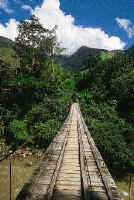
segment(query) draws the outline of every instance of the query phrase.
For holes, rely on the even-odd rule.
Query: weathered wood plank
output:
[[[56,189],[59,190],[71,190],[72,192],[72,196],[75,192],[73,191],[78,191],[76,190],[81,191],[81,186],[73,185],[56,185]]]
[[[55,197],[56,195],[59,196],[59,195],[64,194],[66,196],[71,196],[69,195],[73,196],[74,195],[75,196],[80,197],[81,193],[81,191],[79,190],[74,190],[66,188],[67,189],[62,190],[63,192],[62,194],[61,192],[60,190],[55,190]],[[73,195],[72,195],[72,194],[73,194]]]
[[[58,200],[83,200],[83,194],[82,190],[84,190],[84,200],[91,199],[95,199],[110,200],[121,200],[116,186],[96,146],[90,134],[82,116],[80,110],[79,105],[75,103],[71,107],[69,114],[53,141],[50,145],[46,152],[44,157],[30,180],[29,185],[26,189],[26,194],[29,194],[31,196],[26,196],[19,200]]]

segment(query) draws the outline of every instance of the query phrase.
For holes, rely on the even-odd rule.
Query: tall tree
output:
[[[61,48],[60,45],[61,44],[57,42],[56,32],[57,26],[55,26],[50,32],[49,36],[45,38],[42,42],[42,51],[46,56],[48,59],[48,65],[50,66],[52,74],[52,80],[54,80],[54,62],[57,54],[61,53],[64,49],[65,51],[65,48]],[[44,46],[46,47],[45,50],[45,52],[43,52]]]
[[[0,103],[2,103],[6,101],[8,97],[9,93],[9,85],[8,81],[11,77],[14,72],[15,71],[11,68],[10,64],[5,63],[4,61],[0,59],[0,94],[1,98],[0,99]]]
[[[23,73],[28,72],[32,73],[37,74],[39,73],[41,68],[44,64],[46,60],[48,61],[53,59],[54,55],[60,45],[57,42],[55,32],[55,28],[51,30],[49,30],[43,27],[40,23],[38,18],[34,15],[32,15],[29,20],[22,21],[18,26],[18,36],[16,39],[16,43],[15,47],[16,53],[20,60],[20,72]],[[51,61],[52,69],[52,71],[54,71],[52,61]]]

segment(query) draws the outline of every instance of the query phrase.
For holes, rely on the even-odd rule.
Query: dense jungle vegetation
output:
[[[82,47],[73,55],[69,57],[58,54],[62,51],[57,41],[55,32],[56,28],[50,30],[43,28],[39,21],[34,15],[27,21],[23,21],[18,27],[19,34],[15,42],[8,41],[6,38],[0,38],[0,120],[0,159],[3,159],[11,150],[14,151],[19,148],[28,146],[32,149],[43,149],[47,147],[66,118],[69,111],[73,95],[73,101],[80,99],[81,110],[90,131],[109,169],[117,171],[132,171],[134,168],[134,79],[134,68],[133,47],[127,51],[113,51],[109,52],[105,50],[93,49]]]

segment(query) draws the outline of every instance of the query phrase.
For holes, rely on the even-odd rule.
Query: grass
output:
[[[33,171],[37,165],[38,162],[37,159],[31,158],[23,158],[22,160],[18,159],[12,160],[12,200],[15,200],[18,194],[21,190],[23,186],[28,180],[32,174],[33,172]],[[9,175],[10,177],[9,170],[9,160],[6,160],[0,163],[0,178],[1,176],[0,183],[0,200],[9,200],[10,198],[10,187],[9,182],[10,184]]]
[[[116,180],[115,178],[115,181],[117,186],[120,192],[122,199],[123,200],[129,200],[129,191],[130,179],[130,175],[127,175],[123,177],[124,178],[118,179]],[[131,200],[134,200],[134,174],[131,174],[131,180],[132,178],[131,185]]]

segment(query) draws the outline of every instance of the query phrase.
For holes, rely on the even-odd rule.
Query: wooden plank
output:
[[[42,171],[40,175],[40,178],[42,176],[46,176],[47,175],[48,176],[52,176],[54,172],[54,169],[48,169],[43,171]]]
[[[72,159],[64,161],[63,160],[62,166],[67,165],[67,166],[71,166],[72,168],[72,166],[79,167],[80,165],[78,160],[75,160],[75,161]]]
[[[49,165],[45,167],[45,170],[55,170],[56,166],[57,165]]]
[[[74,148],[79,149],[78,144],[78,140],[77,143],[72,144],[71,142],[71,144],[67,144],[67,148]]]
[[[59,190],[71,190],[72,191],[72,195],[73,193],[74,195],[73,190],[74,192],[78,190],[79,191],[81,191],[81,186],[71,185],[72,186],[68,185],[56,185],[56,189]]]
[[[100,176],[98,176],[98,173],[95,177],[94,174],[92,177],[90,174],[90,181],[95,183],[95,182],[99,183],[98,182],[102,183],[102,180]]]
[[[80,173],[64,173],[60,172],[60,175],[59,173],[58,177],[62,177],[66,179],[67,178],[73,178],[71,179],[76,178],[80,179]],[[58,179],[58,178],[57,177],[57,179]]]
[[[43,177],[38,180],[38,184],[47,185],[49,185],[51,181],[51,178],[49,177]]]
[[[60,168],[64,153],[67,142],[68,136],[69,133],[67,134],[66,135],[62,149],[61,153],[60,151],[60,156],[57,163],[56,169],[52,178],[48,192],[48,199],[46,200],[51,200],[52,198],[53,192],[57,177],[58,173],[58,172]]]
[[[81,178],[79,177],[75,177],[69,176],[71,177],[67,176],[58,176],[57,181],[65,181],[63,180],[68,181],[72,182],[70,181],[74,182],[78,182],[81,183]]]
[[[81,191],[79,190],[73,190],[69,189],[71,190],[67,189],[62,190],[62,192],[59,190],[55,189],[55,197],[57,195],[58,196],[62,194],[62,193],[67,196],[73,195],[79,197],[81,196]],[[64,200],[64,199],[63,198],[63,200]]]
[[[76,181],[70,180],[72,181],[68,180],[63,179],[65,180],[60,180],[58,179],[56,183],[56,185],[60,186],[58,185],[60,185],[64,186],[65,184],[68,188],[68,186],[81,186],[81,182],[79,181],[80,182]]]
[[[103,193],[101,192],[106,193],[105,186],[100,187],[99,185],[99,187],[95,186],[92,187],[92,186],[87,187],[89,188],[89,191],[94,191],[99,193],[99,192]]]
[[[69,149],[65,150],[66,154],[72,155],[70,154],[75,155],[77,155],[78,157],[79,153],[79,152],[75,150],[74,151],[72,150],[67,150]]]
[[[66,165],[68,164],[61,166],[61,168],[59,169],[64,170],[69,170],[80,171],[80,166],[78,164],[78,166],[74,164],[75,165]]]

